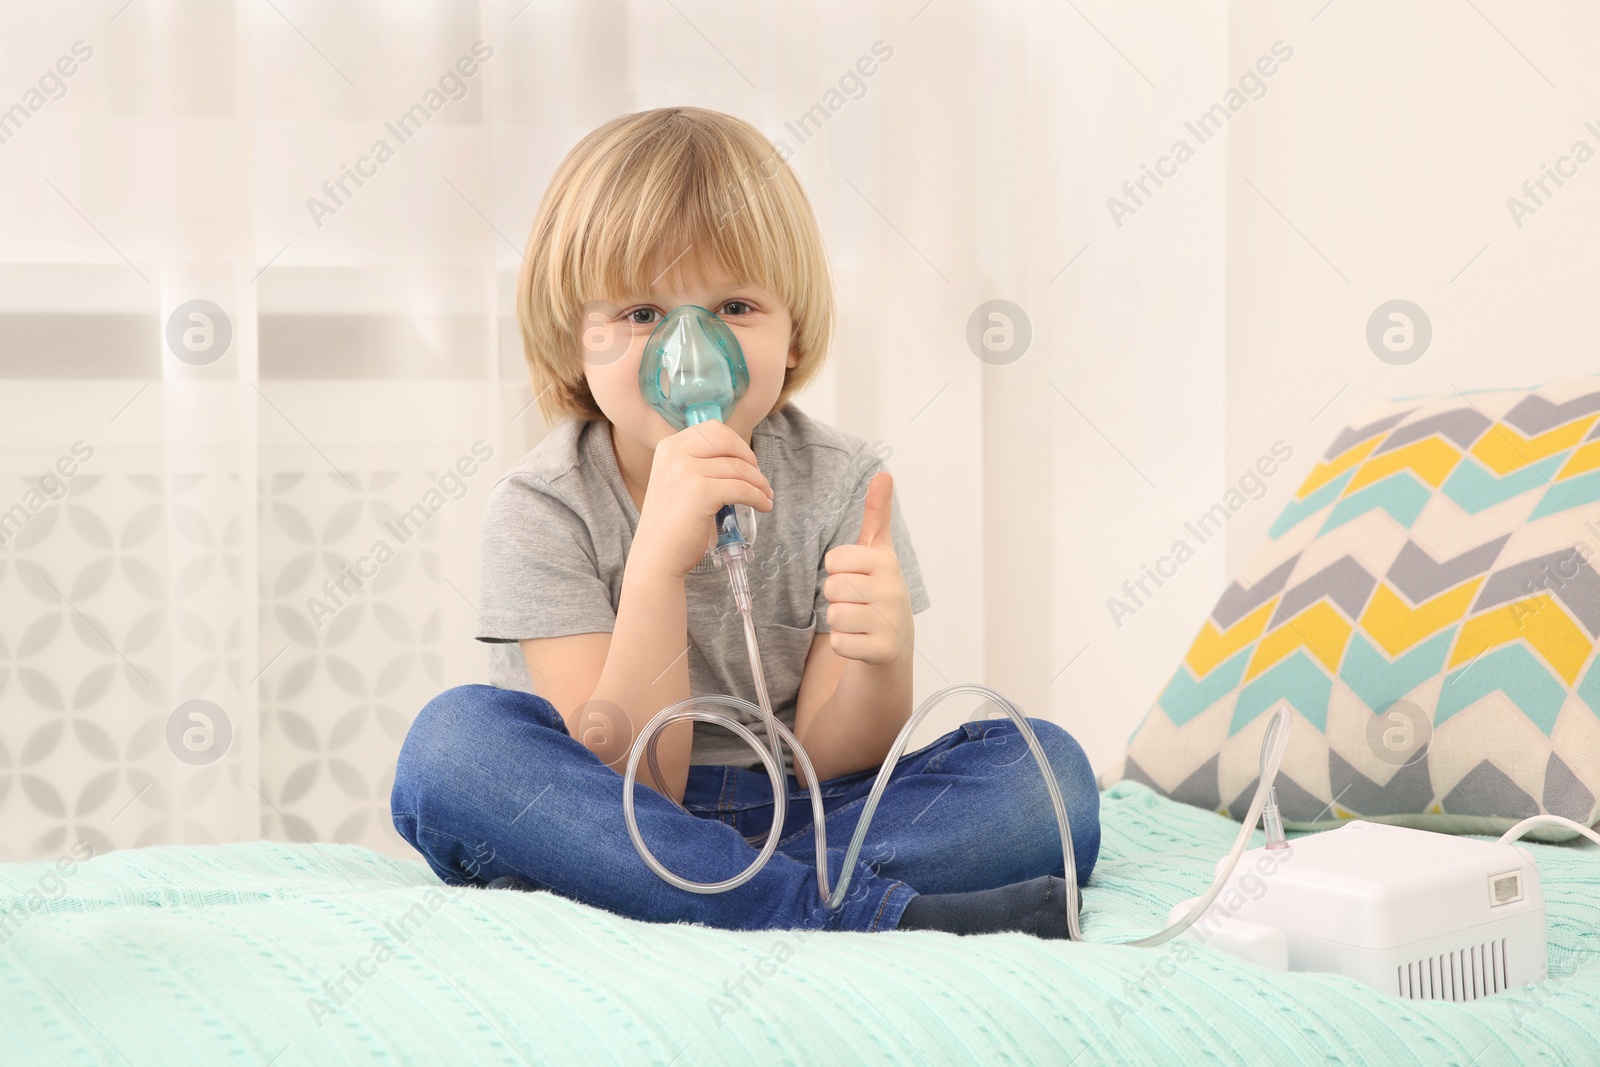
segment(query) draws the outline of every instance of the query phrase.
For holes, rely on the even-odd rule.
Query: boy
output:
[[[758,641],[774,712],[808,750],[826,806],[833,880],[875,774],[912,710],[913,618],[929,602],[890,476],[860,438],[817,423],[787,401],[819,371],[830,337],[834,302],[821,236],[800,184],[769,142],[744,121],[698,108],[666,108],[619,117],[587,135],[558,167],[535,220],[518,286],[517,309],[538,403],[553,431],[494,487],[484,515],[480,639],[491,644],[491,684],[446,691],[420,712],[402,749],[391,803],[396,826],[446,882],[537,887],[641,920],[698,922],[727,929],[934,929],[963,934],[1016,930],[1054,938],[1067,936],[1060,842],[1039,770],[1012,722],[971,722],[899,760],[873,821],[847,900],[831,913],[817,891],[810,803],[787,752],[788,817],[775,829],[770,781],[750,747],[717,724],[681,721],[659,734],[659,781],[641,763],[635,813],[650,850],[682,877],[709,883],[749,867],[767,833],[780,833],[778,851],[753,879],[725,894],[687,893],[655,877],[636,852],[623,824],[621,777],[633,738],[658,711],[691,695],[728,694],[756,701],[742,629],[725,575],[712,558],[715,513],[730,502],[757,513],[751,581]],[[726,418],[675,431],[642,397],[637,379],[645,341],[664,313],[690,303],[715,311],[736,335],[749,370],[749,389]],[[1099,850],[1098,791],[1082,749],[1054,723],[1029,719],[1055,770],[1072,820],[1078,883],[1086,882]],[[766,744],[764,722],[746,724]]]

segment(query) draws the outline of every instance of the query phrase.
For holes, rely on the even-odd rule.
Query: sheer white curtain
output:
[[[918,620],[918,698],[954,681],[981,680],[1081,735],[1099,764],[1112,757],[1160,683],[1100,616],[1108,550],[1190,479],[1213,478],[1221,462],[1221,298],[1222,234],[1222,153],[1198,163],[1169,200],[1183,221],[1110,237],[1102,204],[1194,84],[1209,88],[1227,65],[1226,12],[958,2],[763,4],[674,0],[328,4],[293,0],[6,5],[0,132],[0,510],[0,806],[0,860],[51,856],[82,836],[100,849],[254,839],[349,842],[407,855],[387,816],[395,757],[411,717],[438,690],[485,675],[473,632],[479,510],[489,484],[541,438],[511,308],[520,249],[553,166],[582,133],[621,112],[680,102],[732,111],[786,144],[826,234],[842,313],[831,368],[797,403],[815,416],[887,446],[934,607]],[[1131,366],[1123,330],[1183,351],[1166,366]],[[924,726],[928,738],[976,710],[969,701]]]

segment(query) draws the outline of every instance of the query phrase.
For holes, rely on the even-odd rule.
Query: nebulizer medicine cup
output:
[[[729,891],[752,879],[773,856],[786,818],[787,786],[780,740],[793,752],[795,765],[808,787],[812,807],[818,887],[821,900],[831,912],[842,908],[869,825],[893,770],[917,726],[944,700],[961,695],[979,696],[997,705],[1014,721],[1042,773],[1061,841],[1066,886],[1065,903],[1069,939],[1080,940],[1078,889],[1070,823],[1057,779],[1044,751],[1022,712],[999,692],[978,683],[957,683],[934,693],[917,708],[891,746],[866,801],[842,864],[838,884],[831,887],[827,863],[826,818],[813,763],[792,732],[774,716],[759,654],[746,566],[754,550],[732,505],[723,506],[716,517],[715,561],[728,573],[732,593],[742,621],[758,705],[731,695],[692,696],[659,711],[642,729],[631,748],[623,780],[624,822],[638,854],[654,873],[677,888],[704,895]],[[633,791],[641,758],[647,759],[655,782],[661,783],[655,745],[664,727],[683,720],[714,723],[726,727],[752,747],[768,773],[774,796],[773,822],[757,858],[742,872],[719,882],[695,882],[673,873],[649,850],[638,827]],[[667,314],[648,338],[638,374],[642,396],[677,431],[710,419],[723,420],[749,388],[749,374],[742,350],[729,325],[703,306],[683,304]],[[1244,851],[1277,771],[1287,739],[1288,706],[1282,703],[1270,719],[1264,738],[1258,790],[1228,858],[1210,889],[1185,916],[1157,934],[1129,944],[1152,946],[1165,942],[1190,926],[1216,897]],[[766,725],[767,746],[732,712],[745,713]],[[707,705],[726,707],[729,711],[704,710]]]

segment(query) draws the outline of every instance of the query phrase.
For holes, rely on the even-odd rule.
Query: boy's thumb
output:
[[[892,490],[892,475],[886,471],[879,471],[870,482],[865,500],[863,518],[857,544],[865,546],[880,547],[892,547],[891,522]]]

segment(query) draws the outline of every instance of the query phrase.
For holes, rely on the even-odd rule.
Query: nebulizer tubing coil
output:
[[[752,547],[741,533],[731,504],[718,511],[715,559],[726,570],[742,620],[759,706],[730,695],[692,696],[662,709],[648,721],[632,745],[623,779],[624,821],[637,853],[654,873],[677,888],[700,894],[726,893],[752,879],[774,855],[787,815],[787,788],[779,739],[788,745],[807,784],[812,805],[819,897],[831,912],[842,907],[865,836],[890,777],[916,727],[945,699],[964,694],[986,697],[1011,717],[1042,772],[1062,843],[1066,917],[1070,940],[1082,941],[1078,910],[1079,892],[1069,816],[1047,756],[1021,710],[994,689],[978,683],[957,683],[933,693],[914,711],[885,756],[844,857],[838,885],[831,888],[827,862],[825,812],[814,767],[795,735],[773,714],[758,649],[746,565]],[[744,871],[718,882],[698,882],[683,878],[662,864],[645,843],[637,823],[634,790],[641,757],[647,757],[655,783],[662,783],[655,750],[662,729],[685,719],[724,725],[753,748],[769,775],[774,799],[773,819],[760,853]],[[721,415],[749,386],[741,349],[724,322],[706,308],[686,304],[670,312],[650,335],[640,369],[639,382],[646,400],[678,430]],[[1268,721],[1262,744],[1258,787],[1232,848],[1209,889],[1181,919],[1155,934],[1126,944],[1153,948],[1179,935],[1200,917],[1221,892],[1248,845],[1278,771],[1287,743],[1290,708],[1281,701]],[[768,747],[731,714],[701,709],[709,703],[760,716],[767,729]]]
[[[680,889],[704,895],[730,891],[757,875],[775,852],[787,812],[787,788],[778,738],[788,745],[809,789],[813,815],[818,888],[823,903],[835,912],[843,904],[865,836],[887,783],[916,726],[944,700],[962,694],[981,695],[996,704],[1014,721],[1043,775],[1061,839],[1066,887],[1066,915],[1070,940],[1082,940],[1078,914],[1078,887],[1069,816],[1047,756],[1021,710],[991,687],[977,683],[957,683],[935,692],[917,708],[894,741],[881,766],[844,857],[838,885],[829,890],[825,813],[813,764],[793,733],[773,715],[759,655],[748,599],[740,607],[760,705],[729,695],[692,696],[661,710],[647,722],[631,748],[623,782],[624,820],[637,853],[655,874]],[[773,786],[774,809],[771,827],[759,855],[742,873],[718,882],[695,882],[673,873],[649,850],[638,827],[633,796],[640,759],[647,754],[657,783],[661,781],[654,754],[660,731],[673,723],[686,720],[720,723],[756,750]],[[1283,756],[1288,736],[1289,707],[1281,703],[1269,720],[1262,744],[1259,784],[1231,851],[1210,888],[1181,919],[1155,934],[1126,944],[1147,947],[1157,946],[1184,932],[1215,901],[1248,845]],[[769,745],[765,748],[750,730],[731,715],[700,709],[705,704],[722,705],[761,716],[767,728]],[[736,589],[743,583],[744,553],[738,553],[722,560]]]

